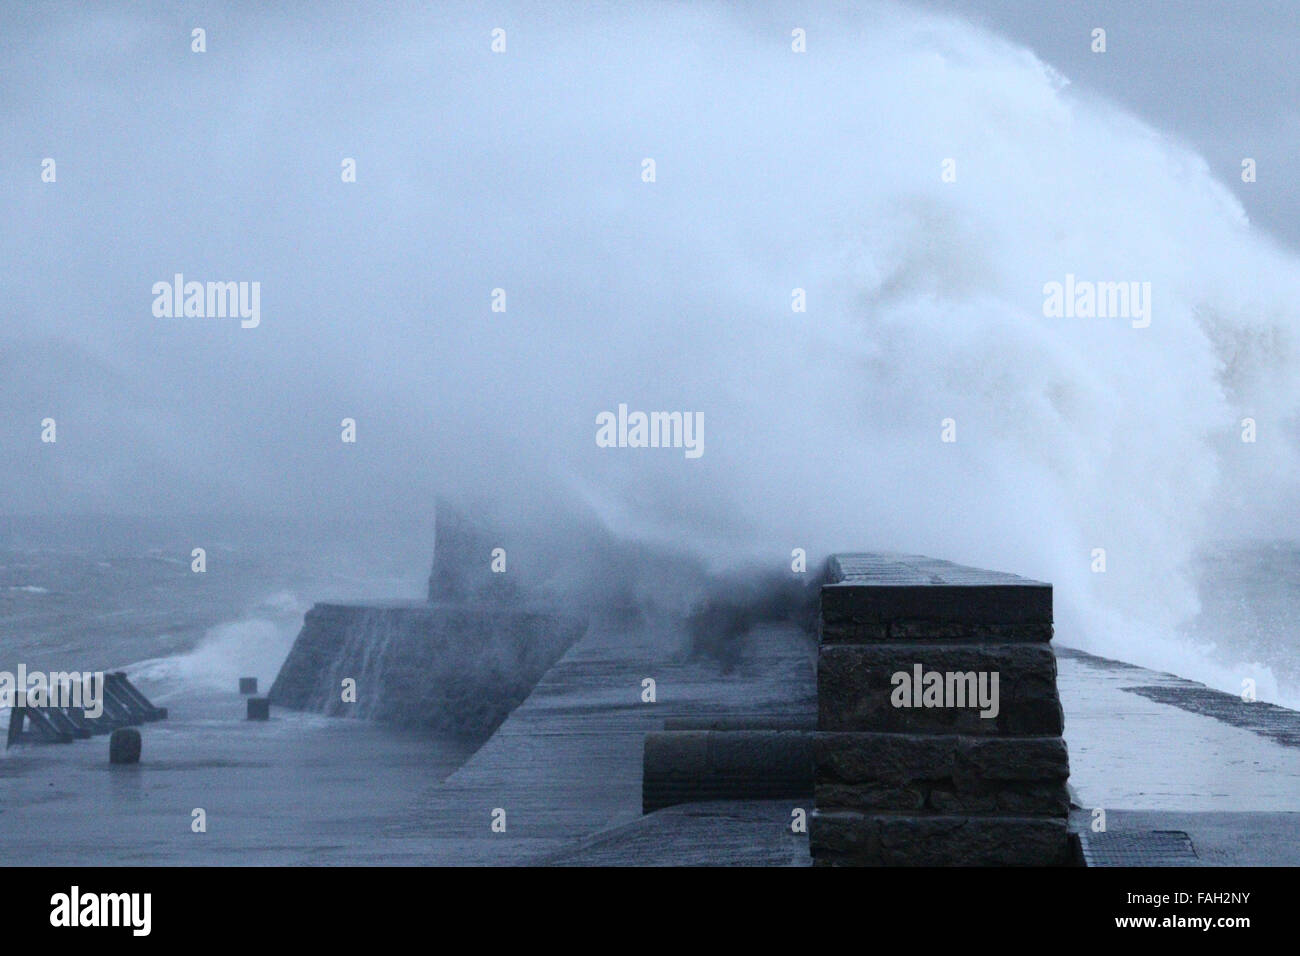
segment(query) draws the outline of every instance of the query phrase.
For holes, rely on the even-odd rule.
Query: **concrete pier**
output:
[[[100,745],[12,748],[0,763],[0,862],[76,865],[441,865],[478,864],[805,866],[811,864],[808,835],[793,828],[794,811],[812,809],[811,800],[730,800],[681,804],[643,815],[643,747],[646,736],[671,726],[686,729],[811,728],[816,720],[815,644],[799,627],[763,624],[741,636],[739,662],[729,669],[690,656],[682,622],[643,627],[602,619],[557,662],[484,747],[455,749],[428,732],[401,732],[388,725],[279,710],[272,722],[248,727],[236,685],[160,696],[163,687],[131,675],[148,697],[171,707],[168,721],[150,727],[147,756],[131,773],[112,772]],[[1139,840],[1153,831],[1184,832],[1200,865],[1300,865],[1300,746],[1295,743],[1300,713],[1198,706],[1207,688],[1175,677],[1057,647],[1060,693],[1065,710],[1075,831],[1089,827],[1104,808],[1109,835]],[[932,793],[939,775],[900,767],[898,779]],[[192,833],[190,813],[198,805],[209,811],[209,833]],[[491,832],[491,810],[500,807],[509,814],[506,833]],[[861,783],[851,763],[830,756],[837,775]],[[640,700],[645,676],[657,680],[657,702]],[[31,833],[41,833],[40,854],[32,855]],[[980,736],[975,744],[997,744],[999,736]]]

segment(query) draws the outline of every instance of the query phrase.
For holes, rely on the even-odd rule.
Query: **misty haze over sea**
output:
[[[789,14],[774,8],[385,5],[382,9],[324,3],[285,13],[251,4],[213,11],[121,4],[3,11],[0,34],[10,69],[1,81],[5,293],[0,312],[0,647],[35,667],[111,667],[169,658],[172,678],[229,684],[251,660],[268,683],[314,600],[424,597],[437,496],[482,496],[561,541],[574,514],[615,535],[719,568],[746,562],[788,569],[791,549],[913,551],[1053,582],[1058,643],[1170,671],[1237,693],[1249,677],[1263,699],[1300,706],[1300,530],[1296,525],[1299,258],[1252,223],[1227,180],[1240,174],[1067,77],[1028,50],[960,19],[891,3],[810,11],[807,53],[792,53]],[[622,405],[702,415],[704,453],[598,445],[597,417]],[[1149,326],[1116,317],[1045,315],[1044,286],[1067,278],[1151,284]],[[260,284],[260,321],[246,328],[237,316],[159,317],[153,288],[174,278]],[[192,548],[207,548],[209,571],[189,572]],[[490,52],[492,28],[507,29],[508,53]],[[206,28],[206,52],[191,52],[193,27]],[[57,160],[57,181],[41,181],[43,158]],[[355,421],[356,443],[339,441],[344,419]],[[41,441],[44,420],[57,421],[57,442]]]

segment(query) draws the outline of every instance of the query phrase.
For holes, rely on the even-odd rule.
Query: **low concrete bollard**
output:
[[[249,697],[247,700],[247,719],[264,721],[269,720],[270,714],[270,703],[269,698],[263,697]]]
[[[142,746],[142,740],[140,732],[134,728],[119,728],[112,731],[110,738],[109,754],[110,764],[134,764],[139,762]]]
[[[239,680],[239,692],[243,695],[256,695],[258,692],[258,681],[256,677],[241,677]]]

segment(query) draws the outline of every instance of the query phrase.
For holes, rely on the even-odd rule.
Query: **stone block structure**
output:
[[[813,861],[820,865],[1061,865],[1070,863],[1068,761],[1052,649],[1052,592],[1049,584],[917,556],[886,554],[845,554],[829,559],[821,599],[818,670],[818,727],[813,746],[815,809],[809,825]]]

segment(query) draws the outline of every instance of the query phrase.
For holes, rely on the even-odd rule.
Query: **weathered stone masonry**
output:
[[[818,732],[813,740],[815,807],[810,826],[811,851],[819,865],[1059,865],[1069,863],[1067,759],[1052,650],[1052,592],[1048,584],[917,556],[849,553],[831,558],[822,590],[818,671]],[[978,706],[896,707],[891,701],[894,673],[912,673],[918,663],[925,671],[998,674],[998,709],[995,717],[982,717]]]

